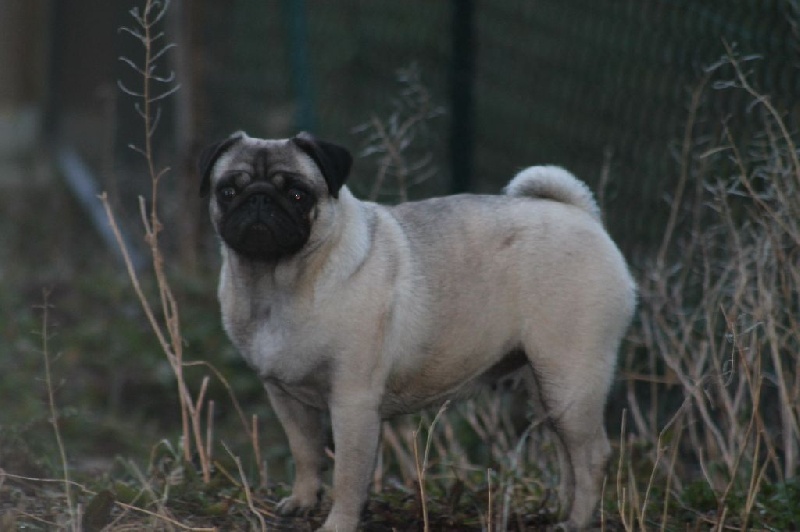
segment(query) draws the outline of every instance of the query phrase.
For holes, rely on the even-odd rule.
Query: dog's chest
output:
[[[236,291],[237,298],[229,294],[220,298],[223,325],[231,340],[242,356],[261,379],[279,382],[287,386],[319,388],[319,383],[311,382],[325,363],[324,349],[314,343],[314,337],[302,329],[309,320],[298,320],[294,317],[296,313],[294,309],[283,304],[279,298],[256,298],[246,291]]]

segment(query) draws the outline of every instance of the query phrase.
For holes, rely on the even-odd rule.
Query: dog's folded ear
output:
[[[307,132],[302,132],[291,139],[293,143],[314,160],[321,172],[328,186],[329,192],[333,198],[338,198],[339,191],[344,184],[349,174],[353,160],[349,151],[344,147],[328,142],[317,139]]]
[[[210,180],[211,176],[211,172],[218,158],[237,142],[247,137],[246,133],[239,131],[233,134],[229,137],[205,148],[201,153],[198,160],[197,169],[201,177],[200,197],[205,197],[209,194],[211,184]]]

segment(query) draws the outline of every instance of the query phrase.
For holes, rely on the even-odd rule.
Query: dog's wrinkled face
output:
[[[224,165],[215,176],[212,194],[217,213],[217,228],[220,236],[230,248],[247,258],[257,260],[275,260],[294,254],[305,246],[311,231],[311,215],[317,203],[319,194],[298,171],[291,149],[286,146],[249,146],[247,150],[240,146],[230,164]]]
[[[242,133],[238,133],[208,148],[201,156],[200,171],[203,177],[200,195],[211,195],[210,206],[212,220],[219,235],[228,247],[246,259],[257,261],[274,261],[294,255],[304,247],[310,238],[313,223],[318,217],[321,203],[335,199],[348,174],[352,158],[344,148],[316,139],[307,134],[284,140],[266,140],[251,138]]]

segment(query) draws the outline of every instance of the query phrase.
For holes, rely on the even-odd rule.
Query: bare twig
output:
[[[72,484],[69,477],[69,467],[59,425],[59,419],[55,401],[50,362],[49,340],[50,336],[49,327],[49,311],[51,307],[49,303],[50,292],[45,289],[42,293],[43,304],[39,307],[42,311],[41,337],[45,374],[45,383],[47,394],[49,412],[50,416],[49,420],[53,430],[57,445],[63,473],[63,483],[70,520],[70,528],[76,532],[80,529],[78,518],[71,488]]]
[[[237,466],[242,488],[243,486],[247,504],[251,512],[258,519],[261,531],[264,532],[267,530],[266,523],[263,516],[259,510],[255,507],[250,487],[242,466],[241,460],[238,456],[234,455],[227,445],[223,443],[223,446],[228,454],[234,461]]]
[[[427,470],[430,450],[434,429],[438,420],[447,409],[450,401],[446,401],[439,409],[436,414],[428,429],[424,454],[422,461],[420,462],[418,447],[418,435],[422,428],[422,420],[417,429],[413,434],[413,448],[417,474],[417,478],[423,515],[424,528],[425,532],[429,532],[430,528],[428,518],[427,505],[425,491],[425,474]]]
[[[184,378],[183,341],[179,308],[166,275],[164,257],[159,246],[159,234],[163,229],[158,210],[160,181],[169,171],[168,167],[156,169],[153,138],[161,116],[160,102],[177,91],[180,85],[173,83],[175,77],[173,71],[163,75],[156,74],[157,63],[174,45],[156,43],[164,37],[164,33],[154,30],[169,8],[169,0],[146,0],[143,9],[134,8],[129,12],[138,25],[134,28],[121,28],[120,32],[138,39],[144,48],[144,61],[140,64],[122,56],[119,60],[139,75],[142,81],[141,89],[133,90],[120,81],[119,86],[124,93],[138,99],[134,106],[143,122],[143,146],[130,146],[144,157],[152,186],[149,209],[143,197],[139,200],[140,213],[145,232],[145,240],[149,247],[162,312],[157,316],[142,289],[106,195],[101,195],[108,219],[123,255],[128,273],[142,307],[175,376],[178,389],[183,435],[182,441],[183,459],[189,463],[192,459],[192,449],[197,454],[204,482],[210,482],[211,469],[213,402],[209,407],[206,417],[205,442],[204,437],[202,411],[206,398],[208,377],[204,377],[198,397],[193,398]],[[251,431],[234,397],[234,401],[248,435]]]
[[[430,165],[433,158],[429,148],[415,151],[415,145],[425,135],[429,122],[443,113],[441,108],[433,104],[431,96],[426,86],[422,83],[419,69],[415,64],[398,71],[398,81],[401,87],[400,96],[395,102],[395,110],[385,119],[374,116],[366,123],[355,128],[355,132],[364,134],[366,138],[362,156],[376,158],[378,167],[377,175],[373,181],[368,199],[375,201],[385,190],[387,179],[392,177],[395,185],[392,191],[400,201],[407,201],[409,188],[431,177],[436,170]]]
[[[679,214],[683,206],[682,200],[689,177],[690,155],[695,122],[703,93],[710,76],[706,75],[698,86],[693,90],[688,117],[684,130],[684,136],[682,144],[682,151],[680,175],[672,201],[669,218],[665,227],[664,234],[657,258],[657,264],[663,266],[667,249],[672,240],[672,236],[676,226]]]
[[[164,522],[166,524],[194,532],[216,532],[218,528],[192,527],[184,524],[165,515],[142,508],[115,500],[114,504],[127,511],[131,511],[147,515]],[[9,473],[0,468],[0,479],[9,478],[30,482],[34,482],[46,484],[59,483],[63,483],[63,480],[42,478],[19,475]],[[70,480],[68,482],[71,486],[79,489],[83,493],[90,496],[94,496],[98,493],[81,484]]]

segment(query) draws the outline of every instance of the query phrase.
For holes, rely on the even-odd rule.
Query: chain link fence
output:
[[[683,136],[691,92],[705,76],[705,68],[726,53],[725,42],[742,54],[759,54],[762,58],[748,63],[754,84],[790,111],[798,98],[800,75],[796,64],[798,48],[797,3],[785,0],[611,0],[600,3],[589,0],[480,0],[472,3],[472,87],[456,86],[452,65],[461,51],[453,48],[456,2],[343,1],[334,3],[285,1],[273,4],[241,0],[231,8],[209,7],[205,45],[214,67],[207,69],[210,130],[219,135],[241,127],[259,135],[288,135],[305,126],[357,150],[363,145],[353,128],[375,117],[389,116],[398,91],[397,70],[414,62],[433,99],[448,111],[430,125],[436,134],[427,140],[439,170],[433,180],[410,196],[450,192],[459,177],[450,173],[455,164],[471,173],[470,190],[496,193],[519,168],[533,164],[562,164],[597,188],[604,171],[608,179],[604,191],[609,227],[625,248],[634,248],[659,238],[668,207],[665,197],[674,185],[677,173],[676,148]],[[739,94],[717,93],[707,97],[699,122],[711,133],[717,123],[749,105]],[[472,133],[463,145],[452,146],[453,99],[466,90],[471,91]],[[368,160],[357,163],[354,188],[367,190],[375,170]],[[298,38],[306,38],[306,57],[298,57]]]
[[[706,71],[731,49],[741,56],[759,56],[746,62],[753,84],[786,114],[787,123],[794,128],[800,99],[799,38],[800,3],[793,0],[468,0],[398,2],[394,0],[303,0],[214,2],[210,0],[173,0],[172,16],[183,24],[166,23],[167,36],[189,51],[176,69],[185,86],[166,106],[160,134],[160,154],[177,154],[165,163],[180,167],[178,210],[204,215],[193,195],[191,160],[198,147],[241,128],[257,136],[289,136],[304,128],[345,145],[357,153],[376,151],[365,126],[396,118],[407,88],[397,77],[412,66],[432,106],[444,112],[429,114],[423,133],[414,137],[412,159],[427,161],[424,181],[409,179],[409,198],[463,191],[497,193],[519,168],[535,164],[563,165],[588,182],[604,202],[609,230],[626,252],[651,248],[659,239],[668,214],[668,200],[681,168],[678,160],[693,91],[707,81],[695,119],[695,136],[718,137],[726,120],[747,126],[751,100],[741,91],[714,90],[733,73],[727,67]],[[115,144],[119,183],[110,188],[132,189],[124,172],[134,156],[127,147],[140,126],[131,101],[113,91],[122,68],[116,57],[133,55],[131,42],[112,30],[127,20],[129,5],[64,0],[54,19],[53,107],[69,126],[65,131],[98,171],[111,167],[108,144]],[[372,194],[382,160],[375,156],[358,159],[351,185],[362,198]],[[378,194],[381,201],[397,201],[403,194]],[[105,81],[96,69],[110,63]],[[196,236],[207,233],[186,221]],[[99,115],[97,127],[91,126],[92,113]],[[180,115],[191,108],[189,120]]]

